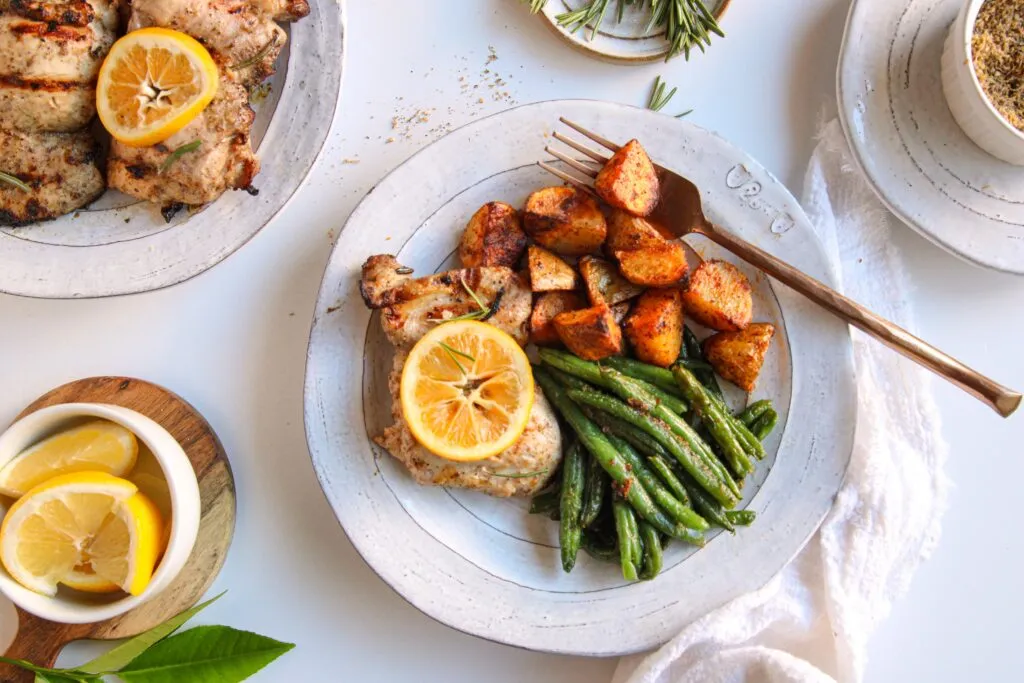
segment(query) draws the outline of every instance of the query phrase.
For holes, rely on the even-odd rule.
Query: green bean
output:
[[[619,548],[614,543],[610,545],[602,544],[591,534],[584,531],[581,543],[581,547],[585,552],[596,560],[612,562],[618,564],[620,560]]]
[[[771,400],[764,399],[751,404],[744,409],[737,417],[740,421],[748,427],[751,427],[758,418],[773,407]]]
[[[616,525],[620,555],[620,561],[624,578],[631,581],[637,580],[638,576],[637,565],[635,558],[638,554],[642,556],[642,551],[638,551],[640,541],[636,519],[632,508],[622,498],[616,498],[613,502],[613,508]]]
[[[652,580],[660,573],[663,561],[661,540],[658,531],[644,521],[640,521],[639,528],[644,552],[642,569],[639,574],[639,578],[643,580]]]
[[[603,395],[595,390],[585,392],[564,389],[543,367],[534,371],[535,380],[551,403],[565,419],[576,433],[581,442],[628,498],[629,502],[641,516],[663,533],[699,545],[703,545],[703,536],[695,542],[692,531],[673,521],[655,505],[642,486],[633,486],[634,478],[626,468],[625,462],[596,424],[589,420],[579,407],[570,397],[571,393]]]
[[[565,454],[563,461],[562,487],[560,503],[560,541],[562,566],[565,572],[571,572],[575,564],[580,544],[581,529],[580,522],[585,473],[584,452],[578,441],[574,441]]]
[[[595,457],[587,456],[586,479],[582,510],[580,516],[580,528],[586,528],[593,524],[600,514],[609,484],[609,478]]]
[[[615,398],[596,391],[568,390],[567,394],[572,400],[581,405],[587,405],[611,414],[641,429],[654,438],[673,455],[688,472],[719,501],[727,508],[734,507],[738,499],[726,485],[722,483],[699,457],[695,455],[686,443],[681,439],[676,437],[665,423]]]
[[[585,381],[577,377],[548,364],[543,365],[551,375],[561,384],[565,387],[573,389],[591,389],[595,388]],[[538,366],[533,366],[535,371]]]
[[[607,369],[605,373],[615,394],[631,405],[639,404],[648,412],[665,423],[671,431],[681,439],[704,465],[707,470],[736,497],[740,497],[739,488],[727,471],[715,456],[710,447],[684,419],[663,406],[635,380],[613,369]]]
[[[726,512],[726,516],[733,524],[741,526],[749,526],[756,520],[756,513],[751,510],[743,509],[745,510],[731,510]]]
[[[617,356],[605,359],[602,363],[631,377],[643,380],[660,388],[665,391],[672,391],[680,393],[670,370],[636,360]]]
[[[732,469],[740,476],[753,472],[753,465],[721,409],[709,395],[693,374],[680,365],[675,365],[673,369],[673,373],[681,389],[700,415],[705,426],[722,449],[722,453]]]
[[[684,337],[684,344],[687,348],[689,359],[704,361],[706,360],[701,342],[692,331],[689,326],[685,326],[683,335]],[[712,395],[718,398],[723,398],[723,393],[712,368],[708,370],[698,371],[694,372],[701,384],[705,386]]]
[[[774,409],[770,409],[765,413],[751,426],[751,430],[756,438],[762,441],[767,438],[777,425],[779,418],[777,413]]]
[[[601,366],[596,363],[583,360],[569,353],[552,349],[540,349],[539,354],[543,363],[548,366],[602,388],[610,389]],[[644,382],[645,388],[656,397],[658,401],[677,414],[683,414],[689,411],[689,405],[679,397],[655,385],[642,380],[637,380]],[[678,386],[673,393],[678,394]],[[581,388],[575,385],[571,388]]]
[[[560,503],[561,493],[560,489],[556,489],[541,493],[531,499],[530,514],[548,514],[553,510],[558,509]]]
[[[725,510],[720,503],[713,498],[691,478],[684,475],[681,480],[690,495],[694,509],[710,522],[731,532],[736,531],[733,523],[729,520]]]
[[[683,331],[683,342],[686,349],[688,358],[692,360],[703,360],[704,356],[702,344],[690,327],[686,324]]]
[[[587,407],[584,412],[595,422],[599,425],[606,434],[610,432],[623,439],[642,452],[648,454],[655,454],[667,458],[672,457],[669,453],[660,443],[645,432],[631,424],[602,411]]]
[[[653,455],[648,454],[648,462],[659,475],[663,482],[679,501],[686,505],[692,506],[692,502],[686,489],[674,472],[669,464],[664,458],[657,454]]]
[[[707,521],[677,499],[672,494],[660,481],[653,471],[647,467],[642,458],[633,448],[630,444],[612,434],[608,439],[625,460],[636,476],[638,484],[645,488],[652,499],[674,519],[689,528],[699,532],[708,530],[710,526]]]

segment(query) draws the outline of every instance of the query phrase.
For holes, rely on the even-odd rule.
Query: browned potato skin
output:
[[[591,304],[595,306],[604,305],[612,306],[634,298],[642,293],[643,288],[635,285],[626,280],[618,271],[613,263],[589,256],[581,258],[578,264]]]
[[[628,316],[632,307],[632,302],[627,301],[611,306],[613,317],[617,323],[622,324]]]
[[[636,216],[648,216],[658,204],[660,192],[658,176],[651,160],[638,141],[634,139],[619,149],[600,172],[595,181],[595,188],[599,196],[611,206],[624,210]]]
[[[755,323],[738,332],[721,332],[707,339],[704,344],[704,352],[708,361],[719,375],[748,392],[753,392],[767,352],[775,332],[774,326],[767,323]]]
[[[527,257],[531,287],[534,292],[566,291],[576,289],[579,283],[579,279],[574,268],[549,250],[535,245],[528,246]]]
[[[683,295],[685,313],[702,325],[724,332],[743,330],[751,323],[753,311],[753,303],[750,283],[740,270],[728,262],[713,260],[703,263],[694,270],[690,277],[689,285]]]
[[[554,326],[554,318],[562,313],[586,308],[588,304],[581,294],[574,292],[559,291],[544,293],[536,298],[529,322],[530,341],[539,346],[561,346],[561,340]]]
[[[651,247],[655,247],[665,243],[665,239],[652,224],[648,222],[645,218],[634,216],[620,209],[613,209],[609,211],[608,224],[608,234],[605,247],[611,253],[618,251],[631,251]]]
[[[521,226],[521,219],[518,211],[508,204],[501,202],[491,202],[480,207],[470,220],[463,234],[458,251],[463,267],[470,268],[489,266],[498,266],[515,267],[527,247],[528,239]]]
[[[683,331],[683,310],[680,290],[673,288],[665,289],[650,289],[640,296],[626,322],[624,328],[625,333],[632,346],[634,353],[639,360],[663,367],[668,367],[677,360],[680,353]]]
[[[604,216],[593,197],[579,189],[568,187],[550,187],[536,191],[528,198],[524,212],[523,223],[526,233],[542,246],[559,254],[573,256],[580,256],[596,252],[603,244],[607,235],[607,226]]]
[[[606,304],[581,310],[563,313],[555,317],[554,325],[560,339],[570,351],[582,359],[594,361],[620,354],[622,350],[622,335],[620,326],[615,320],[611,310]]]
[[[676,284],[686,276],[689,268],[684,247],[680,243],[666,241],[661,245],[630,251],[616,251],[615,256],[619,263],[619,270],[625,278],[634,284],[655,287],[663,287]]]

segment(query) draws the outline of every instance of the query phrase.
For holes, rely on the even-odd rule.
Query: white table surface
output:
[[[713,129],[749,151],[799,194],[817,124],[835,113],[835,65],[849,0],[735,2],[723,26],[730,36],[693,61],[625,68],[599,63],[570,50],[514,0],[357,0],[349,3],[347,68],[341,109],[326,149],[307,184],[278,218],[239,253],[200,277],[168,290],[110,300],[42,301],[0,296],[0,421],[6,422],[35,397],[68,380],[100,374],[129,374],[168,386],[196,405],[214,425],[231,456],[239,492],[238,528],[230,556],[214,590],[229,593],[197,621],[229,624],[297,643],[299,647],[256,678],[262,681],[330,680],[474,682],[609,681],[616,662],[536,654],[478,640],[434,623],[390,591],[359,558],[330,511],[310,466],[301,420],[304,355],[315,295],[333,241],[356,202],[380,177],[445,129],[518,103],[560,98],[608,99],[642,105],[656,74],[681,88],[669,110],[695,109],[691,120]],[[938,549],[870,642],[867,681],[1019,680],[1024,592],[1017,587],[1024,568],[1024,545],[1013,488],[1024,476],[1024,416],[1005,422],[948,386],[935,384],[952,450],[949,472],[955,485]],[[1024,280],[984,272],[954,260],[905,228],[896,237],[910,266],[922,335],[1011,385],[1024,386],[1020,339],[1024,334]],[[429,122],[392,125],[392,116],[408,116],[430,109]],[[493,76],[497,72],[509,97],[494,102]],[[63,661],[79,660],[88,648],[76,645]],[[11,617],[0,611],[0,633]],[[488,65],[489,45],[499,58]]]

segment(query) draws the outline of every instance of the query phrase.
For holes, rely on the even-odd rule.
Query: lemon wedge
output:
[[[7,463],[0,471],[0,495],[18,499],[29,490],[55,476],[84,471],[98,471],[121,477],[125,476],[135,466],[139,450],[137,439],[132,432],[117,424],[104,420],[95,420],[59,433],[32,446]]]
[[[509,448],[520,438],[528,423],[534,399],[534,383],[529,361],[524,351],[512,337],[489,324],[468,320],[443,324],[427,333],[412,349],[402,371],[400,391],[403,414],[412,433],[419,443],[436,455],[451,460],[467,462],[488,459]]]
[[[55,596],[59,584],[93,592],[107,592],[116,588],[134,595],[140,595],[149,584],[160,553],[164,526],[159,511],[131,482],[102,472],[80,472],[53,478],[28,492],[11,507],[0,526],[0,561],[12,577],[26,588],[45,595]]]
[[[114,43],[100,69],[97,86],[97,111],[102,124],[115,139],[127,145],[137,147],[150,146],[165,141],[197,117],[215,97],[219,82],[219,71],[210,54],[203,45],[187,34],[159,27],[151,27],[130,32]]]

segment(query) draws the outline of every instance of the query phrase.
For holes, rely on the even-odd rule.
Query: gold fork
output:
[[[711,223],[704,214],[699,189],[690,181],[660,166],[656,166],[660,180],[661,196],[659,204],[648,219],[678,237],[694,234],[703,235],[767,274],[785,284],[836,316],[879,340],[898,352],[946,379],[983,402],[1005,418],[1011,415],[1021,403],[1022,395],[981,374],[901,328],[754,245]],[[590,178],[595,178],[599,170],[566,155],[548,146],[544,150],[571,168]],[[607,162],[609,157],[555,131],[556,139],[601,165]],[[594,193],[593,187],[587,182],[543,161],[537,163],[545,170],[583,190]],[[612,152],[618,151],[620,146],[564,118],[559,118],[562,123]]]

